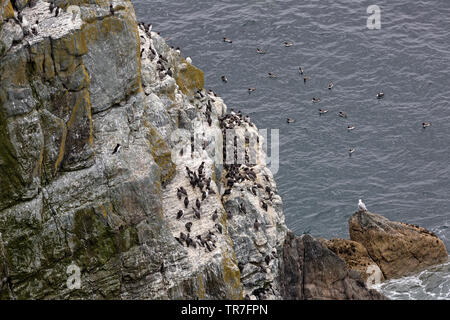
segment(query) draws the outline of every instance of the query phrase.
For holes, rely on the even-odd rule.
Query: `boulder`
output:
[[[446,262],[448,258],[448,254],[444,243],[433,233],[421,227],[405,223],[391,221],[380,215],[361,210],[352,215],[349,221],[349,230],[351,240],[361,243],[366,248],[368,253],[373,260],[381,269],[386,279],[402,277],[411,273],[418,272],[430,266]]]
[[[320,239],[320,242],[326,247],[332,251],[342,259],[346,262],[347,268],[359,272],[363,280],[366,281],[371,274],[370,270],[371,270],[370,266],[377,265],[369,255],[366,248],[360,243],[351,240],[343,239],[334,239],[328,240],[324,239]],[[381,274],[381,281],[385,279]]]
[[[292,232],[288,232],[283,249],[283,259],[281,269],[281,293],[284,299],[312,300],[325,299],[342,300],[346,299],[367,300],[381,300],[386,298],[383,295],[376,291],[366,287],[359,273],[353,270],[349,270],[345,262],[334,253],[323,245],[319,240],[315,239],[309,235],[304,235],[300,237],[293,236]]]

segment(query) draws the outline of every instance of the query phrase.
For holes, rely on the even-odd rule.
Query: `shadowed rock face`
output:
[[[349,230],[351,239],[362,244],[366,248],[368,253],[373,260],[381,269],[386,279],[404,276],[411,273],[420,271],[432,265],[443,263],[448,260],[448,254],[443,242],[432,233],[421,227],[404,223],[390,221],[386,218],[380,215],[358,210],[349,220]]]
[[[335,254],[320,243],[320,241],[308,235],[296,237],[290,231],[286,237],[283,249],[283,261],[281,267],[281,290],[283,298],[304,300],[317,299],[368,299],[373,300],[384,299],[384,296],[374,290],[367,289],[359,273],[351,270],[347,269],[346,263]]]

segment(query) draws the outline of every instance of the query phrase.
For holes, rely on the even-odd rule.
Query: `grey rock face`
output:
[[[304,235],[301,237],[296,237],[292,233],[288,233],[283,249],[283,255],[284,259],[281,269],[282,296],[286,299],[340,299],[367,299],[374,300],[385,299],[383,295],[372,289],[368,290],[358,272],[352,272],[347,269],[345,262],[315,239],[308,235]]]

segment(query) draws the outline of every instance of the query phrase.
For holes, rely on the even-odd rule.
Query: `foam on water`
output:
[[[378,290],[391,299],[414,300],[418,299],[423,300],[450,299],[450,262],[433,267],[417,274],[397,279],[393,279],[378,285],[375,285],[371,288]]]

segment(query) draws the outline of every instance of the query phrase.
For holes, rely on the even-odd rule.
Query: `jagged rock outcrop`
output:
[[[373,260],[368,253],[366,248],[362,244],[355,241],[344,239],[333,239],[329,240],[325,239],[319,239],[322,244],[333,252],[346,262],[348,269],[358,271],[365,282],[372,273],[372,268],[369,266],[377,266]],[[384,280],[383,274],[380,274],[380,281]]]
[[[358,278],[347,271],[344,262],[314,239],[287,240],[281,199],[271,172],[266,166],[263,138],[250,120],[240,114],[226,114],[227,108],[219,96],[203,88],[203,72],[188,62],[147,26],[137,24],[130,0],[114,0],[114,16],[109,9],[109,2],[76,0],[54,1],[61,9],[57,17],[47,1],[14,1],[14,8],[20,8],[27,25],[15,19],[12,1],[0,0],[0,142],[0,299],[241,299],[277,299],[301,296],[286,294],[295,283],[286,281],[306,269],[306,287],[301,292],[303,298],[379,298],[365,287]],[[80,267],[81,288],[71,288],[67,284],[69,265]],[[289,249],[289,243],[298,243],[303,249]],[[187,195],[180,197],[177,191],[182,186]],[[334,288],[325,290],[321,287],[333,283]],[[232,164],[234,155],[242,165]]]
[[[346,263],[330,250],[321,244],[319,240],[315,239],[309,235],[305,235],[298,237],[289,232],[286,237],[283,249],[283,263],[281,267],[281,271],[282,295],[284,299],[297,299],[301,300],[320,299],[368,299],[372,300],[385,299],[383,295],[372,289],[368,290],[359,273],[353,270],[347,269]]]
[[[387,279],[399,277],[407,275],[411,273],[420,271],[430,266],[446,262],[448,258],[448,253],[443,242],[435,235],[431,232],[421,227],[405,223],[391,221],[380,215],[361,210],[352,215],[349,221],[349,230],[351,240],[361,243],[366,248],[368,253],[373,260],[380,268],[385,278]]]

